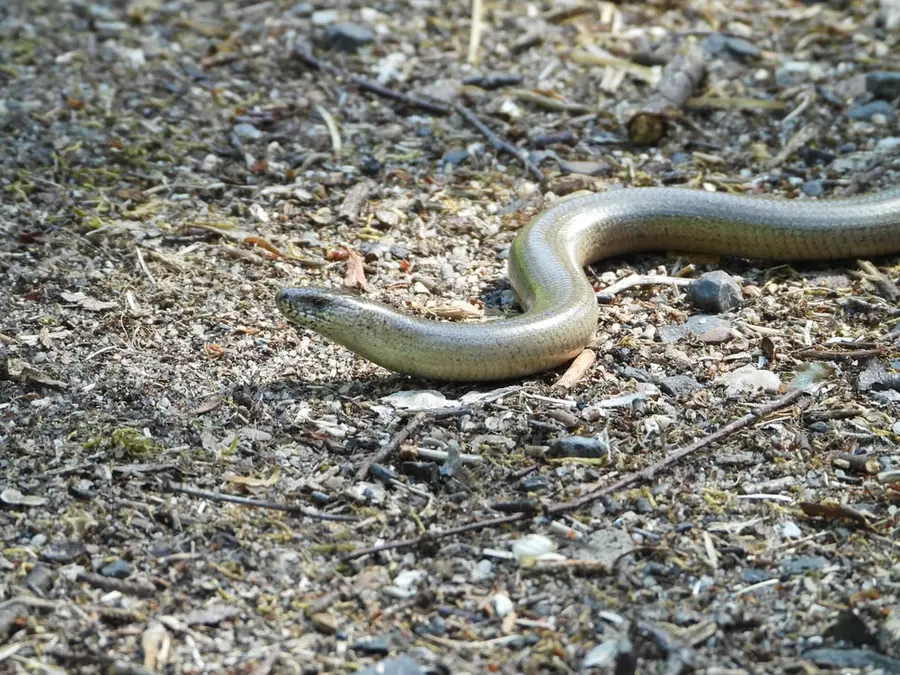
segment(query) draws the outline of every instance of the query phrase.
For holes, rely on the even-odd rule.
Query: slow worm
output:
[[[516,237],[508,254],[508,274],[524,312],[514,318],[482,324],[459,324],[415,318],[354,294],[323,288],[284,288],[277,293],[276,304],[288,320],[321,334],[372,361],[394,371],[437,380],[476,381],[518,378],[556,367],[574,358],[588,343],[597,325],[598,309],[594,291],[582,268],[599,259],[635,251],[676,250],[764,260],[823,260],[883,255],[900,252],[900,187],[869,196],[819,201],[771,199],[675,188],[633,188],[564,200],[535,218]]]

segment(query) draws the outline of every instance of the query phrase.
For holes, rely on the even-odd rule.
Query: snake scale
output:
[[[582,267],[599,259],[638,251],[673,250],[777,261],[826,260],[900,253],[900,187],[861,197],[816,201],[744,196],[687,189],[654,187],[623,189],[564,200],[536,217],[517,234],[508,255],[508,274],[524,312],[512,319],[477,324],[451,323],[416,318],[360,296],[338,290],[306,287],[280,289],[275,303],[289,321],[319,333],[386,368],[411,375],[446,381],[480,381],[518,378],[550,369],[569,361],[585,348],[597,327],[598,307],[594,291]]]

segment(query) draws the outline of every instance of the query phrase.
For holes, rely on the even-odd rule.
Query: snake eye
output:
[[[313,297],[310,302],[314,309],[324,309],[328,304],[328,299],[321,297]]]

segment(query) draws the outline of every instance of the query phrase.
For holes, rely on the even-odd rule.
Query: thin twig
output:
[[[857,263],[862,272],[859,276],[875,285],[878,290],[885,299],[892,301],[896,301],[900,296],[900,292],[894,284],[892,280],[881,272],[874,264],[867,260],[858,260]]]
[[[148,278],[151,282],[153,286],[158,286],[158,283],[148,266],[145,260],[140,247],[135,247],[136,257],[140,268]]]
[[[367,459],[363,463],[356,475],[356,480],[364,480],[368,474],[372,463],[381,463],[395,451],[422,423],[426,416],[424,412],[419,412],[407,422],[405,427],[395,434],[395,436],[384,446]]]
[[[858,360],[881,356],[884,352],[880,349],[866,349],[845,351],[808,349],[800,351],[796,355],[802,358],[818,360]]]
[[[345,77],[361,89],[377,95],[386,98],[438,115],[445,116],[449,114],[450,110],[447,106],[397,92],[367,79],[350,73],[321,60],[304,51],[297,50],[294,55],[302,62],[311,67],[331,74]]]
[[[805,394],[806,390],[796,389],[768,404],[743,416],[712,433],[670,453],[660,461],[643,470],[629,474],[613,484],[588,493],[573,502],[558,503],[549,507],[546,511],[547,515],[554,516],[582,508],[604,497],[637,483],[648,482],[659,472],[675,464],[685,457],[743,429],[775,411],[791,404]]]
[[[265,501],[200,489],[173,482],[167,482],[163,487],[163,491],[183,494],[213,501],[233,503],[260,508],[282,511],[294,515],[303,515],[323,520],[342,522],[358,522],[357,517],[323,513],[304,506]]]
[[[528,172],[532,174],[538,181],[544,181],[544,176],[539,167],[530,161],[527,152],[519,149],[502,139],[481,121],[471,110],[460,104],[455,104],[454,109],[471,125],[483,134],[497,150],[507,153],[520,160]]]
[[[446,116],[452,111],[458,112],[468,124],[474,127],[487,138],[496,149],[509,154],[521,161],[527,171],[540,181],[544,181],[544,175],[537,166],[528,159],[528,153],[503,140],[492,131],[470,109],[458,104],[450,107],[398,92],[332,65],[313,56],[308,52],[298,50],[294,52],[297,59],[309,67],[337,76],[346,78],[362,90],[436,115]]]
[[[155,675],[155,671],[142,665],[130,663],[121,659],[101,654],[74,653],[51,647],[46,653],[59,660],[77,666],[100,666],[105,672],[116,673],[123,675]]]
[[[317,104],[313,107],[325,124],[329,134],[332,146],[332,151],[335,156],[339,156],[342,148],[342,139],[336,123],[331,114],[323,107]]]
[[[530,518],[532,514],[520,513],[492,519],[477,521],[434,533],[427,533],[411,539],[390,541],[379,545],[353,551],[344,556],[342,560],[347,561],[383,551],[405,548],[416,546],[428,541],[464,533],[512,523]]]
[[[469,64],[475,64],[478,60],[478,52],[481,40],[483,25],[482,19],[483,13],[483,5],[482,0],[472,0],[471,24],[470,29],[470,38],[469,42],[467,60]]]
[[[130,581],[88,572],[80,572],[76,577],[76,581],[82,582],[99,589],[109,592],[115,591],[125,595],[133,595],[144,598],[153,597],[157,595],[157,588],[151,584],[138,581]]]
[[[675,277],[660,275],[639,275],[635,274],[624,278],[607,287],[596,294],[599,299],[610,299],[617,294],[625,290],[638,286],[661,285],[670,285],[674,287],[691,285],[694,281],[693,279],[681,277]]]
[[[807,392],[799,389],[790,392],[770,403],[759,408],[728,424],[716,431],[670,453],[664,458],[646,469],[629,474],[613,484],[593,491],[572,502],[562,502],[551,505],[542,512],[536,512],[552,517],[568,512],[578,510],[618,491],[636,484],[649,481],[659,472],[673,465],[685,457],[743,429],[774,412],[793,403]],[[412,547],[441,538],[527,520],[536,516],[534,512],[521,512],[498,518],[477,521],[438,532],[427,533],[410,539],[392,541],[366,548],[358,549],[347,554],[341,559],[348,561],[378,552]]]

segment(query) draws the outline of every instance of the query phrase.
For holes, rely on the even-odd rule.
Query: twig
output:
[[[135,247],[136,256],[139,266],[141,269],[151,282],[153,286],[159,286],[157,281],[150,270],[145,260],[140,247]]]
[[[335,156],[339,156],[342,148],[342,139],[336,123],[333,117],[326,109],[319,105],[313,107],[325,124],[329,134],[332,146],[332,151]]]
[[[559,112],[565,112],[582,114],[595,112],[596,109],[587,105],[560,100],[539,94],[527,89],[514,89],[508,92],[509,95],[521,100],[533,103],[544,109]]]
[[[815,90],[807,90],[803,95],[798,106],[782,119],[779,123],[783,126],[786,126],[789,122],[803,114],[810,105],[816,98]]]
[[[307,52],[297,50],[294,55],[302,62],[311,67],[331,74],[345,77],[361,89],[377,95],[386,98],[438,115],[445,116],[449,114],[450,110],[447,106],[397,92],[362,77],[356,76],[344,70],[316,58]]]
[[[108,592],[115,591],[127,595],[134,595],[138,597],[147,598],[157,596],[157,588],[151,584],[123,580],[98,574],[85,572],[80,572],[76,577],[76,581],[83,582],[91,586]]]
[[[455,110],[471,125],[488,138],[492,145],[497,149],[512,155],[521,161],[528,172],[540,181],[544,180],[543,174],[538,167],[529,160],[526,152],[518,149],[495,134],[471,111],[459,104],[450,107],[398,92],[344,70],[321,60],[302,50],[296,50],[294,54],[298,60],[312,68],[337,76],[345,77],[361,89],[382,97],[437,115],[444,116]]]
[[[363,206],[367,201],[369,196],[376,186],[373,180],[362,180],[351,187],[347,192],[338,210],[338,216],[353,224],[357,221]]]
[[[900,296],[900,292],[889,277],[880,272],[877,267],[867,260],[858,260],[857,263],[862,272],[859,276],[866,280],[870,281],[887,300],[892,301],[896,301]]]
[[[414,460],[418,459],[434,461],[446,461],[450,454],[446,451],[423,448],[410,448],[402,450],[401,455],[404,460]],[[483,461],[483,457],[475,454],[459,453],[457,457],[457,461],[462,464],[477,464]]]
[[[391,440],[371,456],[365,460],[356,475],[356,480],[364,480],[368,474],[373,463],[381,463],[395,451],[422,423],[426,416],[424,412],[419,412],[407,422],[405,427],[395,434]]]
[[[808,349],[798,352],[797,356],[802,358],[818,360],[858,360],[881,356],[884,352],[880,349],[866,349],[845,351]]]
[[[660,471],[673,465],[685,457],[741,430],[773,412],[791,404],[805,394],[806,390],[798,389],[790,392],[770,403],[739,418],[716,431],[672,452],[658,462],[643,470],[629,474],[613,484],[588,493],[573,502],[554,504],[546,510],[547,515],[554,516],[582,508],[604,497],[637,483],[648,482]]]
[[[483,134],[497,150],[507,153],[520,160],[523,164],[528,172],[532,174],[538,181],[544,181],[544,176],[539,167],[531,162],[528,158],[528,153],[515,147],[502,139],[481,121],[471,110],[460,104],[455,104],[454,109],[471,125]]]
[[[658,275],[631,275],[618,281],[606,288],[596,293],[598,299],[603,300],[610,299],[618,293],[636,286],[660,285],[683,286],[689,286],[695,281],[689,278]]]
[[[572,502],[562,502],[551,505],[542,512],[551,517],[579,509],[620,490],[638,483],[649,481],[660,471],[673,465],[683,458],[747,427],[773,412],[791,404],[807,392],[799,389],[790,392],[770,403],[741,417],[718,430],[670,453],[664,459],[641,471],[631,473],[611,485],[595,490]],[[383,551],[412,547],[441,538],[532,519],[535,514],[521,512],[498,518],[477,521],[438,532],[427,533],[410,539],[392,541],[367,548],[358,549],[347,554],[342,559],[347,561]]]
[[[155,671],[142,665],[128,663],[121,659],[101,654],[78,654],[59,649],[53,648],[45,652],[58,660],[77,666],[101,666],[105,672],[114,673],[118,675],[155,675]]]
[[[467,60],[469,64],[475,64],[478,60],[478,52],[481,40],[483,25],[482,16],[483,18],[483,5],[482,0],[472,0],[471,24],[470,29],[470,38],[469,42]]]
[[[294,515],[303,515],[323,520],[342,522],[358,522],[357,517],[323,513],[307,507],[260,500],[199,489],[173,482],[166,482],[163,487],[163,491],[183,494],[213,501],[233,503],[260,508],[282,511]]]
[[[705,74],[706,54],[702,48],[692,44],[686,52],[677,56],[664,68],[662,76],[654,90],[636,112],[631,116],[626,125],[630,139],[636,143],[648,145],[657,143],[666,133],[668,126],[668,118],[680,111],[684,105],[700,84]]]
[[[512,515],[486,520],[477,521],[438,532],[429,533],[405,540],[395,540],[367,548],[355,550],[343,556],[342,560],[347,561],[383,551],[412,547],[428,541],[464,533],[512,523],[530,518],[532,514],[517,513]]]
[[[778,167],[782,165],[796,152],[800,149],[806,146],[819,135],[819,126],[813,122],[803,127],[785,143],[780,152],[765,164],[766,170],[770,170]]]
[[[553,389],[566,389],[571,387],[582,379],[596,360],[596,352],[590,349],[585,349],[574,359],[565,372],[557,380],[552,386]]]

